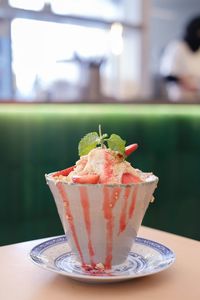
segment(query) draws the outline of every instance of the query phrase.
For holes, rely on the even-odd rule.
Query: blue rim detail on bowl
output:
[[[55,245],[61,244],[67,242],[68,239],[67,236],[63,235],[62,236],[56,237],[48,240],[35,246],[31,251],[30,254],[31,259],[35,262],[39,264],[43,264],[44,263],[42,259],[38,257],[42,254],[42,252]],[[136,237],[135,242],[135,243],[149,247],[158,252],[164,257],[167,258],[174,258],[175,260],[175,256],[174,252],[167,247],[157,242],[147,239],[139,237]]]

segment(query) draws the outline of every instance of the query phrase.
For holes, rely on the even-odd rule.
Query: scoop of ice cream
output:
[[[77,162],[74,168],[65,179],[68,183],[90,183],[97,184],[95,183],[104,184],[119,184],[138,183],[144,181],[146,177],[145,173],[144,173],[139,170],[132,167],[130,163],[124,159],[124,157],[117,152],[107,148],[99,148],[101,147],[92,149],[87,155],[81,157]]]

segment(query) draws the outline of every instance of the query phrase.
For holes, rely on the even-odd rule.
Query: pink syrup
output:
[[[61,182],[58,182],[57,185],[58,190],[64,204],[64,205],[66,212],[66,217],[68,221],[69,226],[73,239],[79,254],[81,261],[84,266],[85,263],[83,257],[83,253],[82,253],[80,245],[78,239],[75,227],[74,220],[70,207],[70,206],[67,194],[65,191],[63,186]]]
[[[83,187],[83,186],[79,188],[81,203],[83,210],[84,219],[86,231],[87,231],[88,241],[88,250],[90,258],[91,264],[91,265],[95,265],[93,259],[95,253],[94,250],[91,239],[91,228],[90,211],[89,200],[87,191],[87,187]]]
[[[112,211],[119,197],[120,191],[121,193],[121,188],[119,187],[114,187],[112,191],[112,193],[110,196],[110,191],[109,187],[105,186],[104,187],[104,198],[103,209],[104,215],[106,222],[106,232],[107,230],[106,237],[106,255],[105,264],[104,262],[105,269],[110,269],[111,267],[112,259],[113,239],[113,232],[114,220]]]
[[[128,200],[130,195],[131,187],[129,186],[128,185],[125,189],[124,201],[123,204],[121,212],[120,221],[120,223],[118,235],[123,232],[126,228],[128,220],[127,219],[127,214],[128,204]]]

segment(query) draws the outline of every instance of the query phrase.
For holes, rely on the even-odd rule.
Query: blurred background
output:
[[[159,177],[159,184],[155,194],[156,202],[151,205],[144,219],[144,225],[200,240],[200,188],[199,181],[200,159],[200,26],[200,9],[199,0],[48,0],[0,0],[0,196],[0,245],[55,235],[63,233],[54,202],[44,178],[44,174],[72,166],[79,159],[77,147],[80,139],[89,132],[97,130],[100,123],[104,132],[109,134],[116,133],[126,140],[127,144],[138,143],[140,148],[128,160],[136,167],[144,171],[151,171]]]
[[[43,101],[47,102],[62,101],[66,102],[87,101],[96,102],[125,101],[157,101],[161,99],[168,100],[168,96],[159,71],[162,53],[169,42],[182,36],[184,27],[191,18],[198,14],[199,8],[198,0],[133,0],[79,0],[75,1],[69,0],[0,0],[0,99],[4,101]]]

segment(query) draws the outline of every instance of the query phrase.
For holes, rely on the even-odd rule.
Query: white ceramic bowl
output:
[[[69,240],[69,244],[77,260],[83,265],[95,265],[101,263],[106,269],[110,269],[114,265],[118,265],[124,263],[135,239],[147,208],[152,198],[153,193],[158,183],[158,178],[153,175],[149,176],[145,183],[131,184],[126,185],[122,184],[117,185],[89,184],[69,184],[63,181],[57,181],[52,178],[51,174],[47,174],[46,180],[53,195],[64,230]]]

